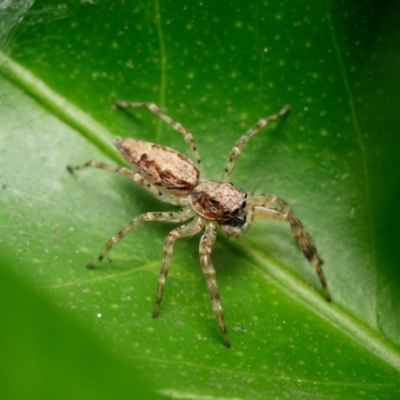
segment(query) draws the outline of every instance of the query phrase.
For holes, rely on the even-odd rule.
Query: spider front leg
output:
[[[134,218],[129,224],[110,238],[100,255],[93,261],[87,264],[87,268],[92,268],[98,263],[104,259],[104,258],[111,249],[113,245],[117,243],[126,235],[133,229],[140,225],[141,223],[149,221],[174,222],[180,222],[185,220],[189,218],[194,214],[190,209],[186,209],[179,213],[177,212],[151,212],[143,214],[138,217]]]
[[[315,245],[312,239],[300,221],[295,215],[288,204],[283,200],[273,195],[265,194],[260,195],[256,194],[249,194],[248,198],[249,210],[247,223],[250,225],[254,217],[255,218],[262,218],[279,220],[288,222],[290,223],[293,235],[303,253],[313,267],[315,268],[323,289],[325,298],[327,301],[331,301],[331,299],[322,267],[323,262],[318,253]]]
[[[251,128],[247,132],[241,136],[232,149],[221,175],[220,180],[224,182],[228,181],[228,179],[234,168],[237,160],[241,153],[241,151],[245,144],[257,133],[271,122],[279,118],[288,113],[290,109],[290,105],[285,105],[279,112],[270,116],[261,119]]]
[[[203,273],[205,277],[208,289],[210,294],[212,305],[219,327],[224,339],[224,344],[228,349],[230,346],[230,342],[227,335],[227,332],[223,317],[221,303],[217,283],[215,277],[215,270],[212,264],[210,255],[216,238],[217,232],[216,224],[213,222],[209,222],[206,227],[205,232],[201,239],[199,249],[200,257]]]
[[[168,274],[169,268],[169,264],[173,251],[173,247],[175,240],[179,239],[184,237],[191,236],[199,232],[202,228],[204,224],[200,218],[196,218],[195,220],[188,224],[180,226],[169,233],[166,239],[164,246],[164,254],[162,266],[159,275],[158,280],[156,301],[154,310],[152,316],[155,318],[158,314],[165,282]]]
[[[195,161],[198,167],[200,167],[201,161],[197,148],[195,141],[192,134],[188,129],[178,122],[175,121],[162,111],[157,105],[153,103],[143,102],[134,102],[120,101],[116,101],[115,106],[119,108],[146,108],[158,116],[175,130],[183,135],[189,149],[192,154]]]

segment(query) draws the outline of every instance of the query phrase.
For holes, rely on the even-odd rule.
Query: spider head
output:
[[[240,232],[242,227],[246,221],[246,210],[245,212],[247,194],[229,183],[213,181],[205,181],[196,186],[189,196],[190,205],[195,212],[202,217],[208,220],[216,221],[225,232],[232,236],[237,236]]]

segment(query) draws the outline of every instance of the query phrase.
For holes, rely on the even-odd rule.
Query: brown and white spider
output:
[[[206,180],[201,176],[200,169],[201,160],[192,134],[181,124],[173,120],[152,103],[119,101],[114,104],[120,108],[132,108],[145,107],[157,115],[174,129],[182,134],[193,157],[193,161],[175,150],[161,145],[135,139],[115,138],[114,143],[132,168],[113,166],[97,161],[89,161],[81,165],[67,167],[70,172],[87,167],[93,167],[115,172],[128,176],[162,201],[183,207],[180,212],[153,212],[145,213],[135,218],[119,232],[112,236],[99,256],[86,267],[91,268],[102,260],[114,245],[133,229],[145,221],[182,222],[191,219],[191,221],[172,230],[166,238],[162,266],[159,274],[155,306],[152,316],[156,317],[159,311],[164,286],[167,276],[175,239],[191,236],[205,229],[200,241],[199,251],[201,264],[211,298],[213,308],[226,348],[230,346],[223,315],[215,273],[210,256],[216,238],[218,226],[229,235],[236,237],[251,226],[255,218],[275,219],[290,223],[293,235],[305,256],[316,271],[323,288],[326,300],[331,301],[322,267],[322,261],[310,236],[285,201],[271,194],[246,193],[227,181],[234,168],[243,147],[252,137],[270,122],[277,119],[287,113],[290,108],[287,104],[282,110],[275,114],[260,120],[237,141],[232,149],[219,180]]]

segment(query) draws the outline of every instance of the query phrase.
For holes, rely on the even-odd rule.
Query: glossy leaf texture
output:
[[[174,398],[229,398],[392,399],[400,395],[400,318],[398,310],[400,278],[397,247],[400,223],[395,202],[400,192],[399,170],[400,124],[398,105],[400,100],[399,7],[396,2],[320,2],[162,1],[64,2],[36,1],[25,15],[2,26],[14,27],[2,35],[0,122],[0,245],[2,269],[20,276],[29,287],[27,297],[37,290],[56,311],[62,327],[76,320],[85,342],[93,335],[100,343],[98,352],[113,353],[120,368],[139,368],[151,383],[153,390]],[[272,193],[286,199],[311,234],[321,254],[333,302],[325,303],[317,278],[293,240],[288,225],[272,221],[258,221],[237,241],[220,232],[212,255],[232,348],[225,350],[213,315],[198,256],[199,235],[176,243],[159,316],[151,319],[164,240],[172,226],[159,223],[143,224],[112,249],[108,259],[91,271],[84,268],[102,249],[109,237],[140,213],[175,208],[161,203],[123,176],[92,169],[69,174],[64,166],[93,159],[114,164],[123,162],[111,144],[113,134],[165,144],[187,154],[182,136],[146,110],[121,111],[111,108],[114,100],[153,101],[193,132],[202,158],[205,177],[216,180],[236,139],[261,118],[276,112],[287,103],[293,108],[288,116],[263,130],[244,147],[231,180],[243,190]],[[41,308],[32,308],[31,314],[41,316]]]

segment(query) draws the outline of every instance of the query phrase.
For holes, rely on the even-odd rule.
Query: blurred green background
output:
[[[361,398],[392,399],[400,396],[400,317],[398,312],[400,279],[398,251],[400,220],[395,204],[399,194],[400,94],[400,4],[394,1],[356,2],[272,2],[107,1],[37,1],[0,2],[2,56],[0,63],[0,245],[3,300],[1,304],[2,335],[1,388],[6,398],[66,397],[126,398],[141,390],[177,398]],[[146,110],[116,111],[111,106],[116,99],[155,102],[193,132],[203,159],[205,177],[216,179],[235,140],[260,118],[278,111],[285,103],[293,106],[289,117],[259,133],[244,149],[231,180],[243,190],[273,193],[287,200],[313,237],[322,256],[333,302],[325,304],[317,279],[291,237],[288,225],[258,220],[238,242],[220,234],[212,254],[232,348],[225,350],[211,308],[197,253],[199,236],[176,244],[159,318],[150,318],[165,237],[172,226],[154,223],[139,227],[113,249],[109,259],[90,272],[83,267],[97,255],[109,237],[141,212],[170,209],[121,176],[89,169],[70,176],[64,166],[94,159],[112,163],[121,162],[111,143],[112,135],[129,136],[160,143],[187,152],[181,136]]]

